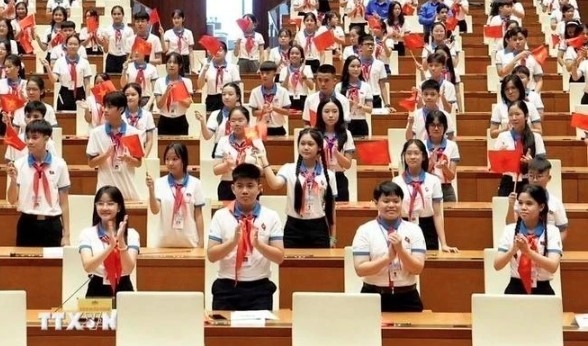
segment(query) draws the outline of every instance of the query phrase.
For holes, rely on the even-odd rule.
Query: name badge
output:
[[[184,228],[184,214],[182,210],[179,210],[175,215],[174,213],[173,222],[173,229],[176,230],[183,230]]]
[[[114,158],[112,161],[112,167],[114,172],[121,172],[122,168],[122,161],[118,158]]]

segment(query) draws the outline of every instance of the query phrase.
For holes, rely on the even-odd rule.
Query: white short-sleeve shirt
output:
[[[252,37],[249,37],[253,40],[253,44],[248,52],[247,50],[247,43],[248,39],[244,33],[240,32],[236,39],[240,41],[239,59],[254,60],[259,60],[259,46],[265,46],[265,41],[262,35],[258,32],[254,32]]]
[[[410,196],[412,195],[414,188],[407,183],[412,179],[405,174],[394,177],[392,181],[401,187],[405,197],[402,202],[402,215],[412,220],[415,220],[420,217],[426,218],[434,216],[434,211],[433,204],[436,202],[441,202],[443,198],[443,195],[441,187],[441,182],[438,177],[427,172],[422,171],[418,178],[421,183],[422,195],[418,193],[415,198],[412,215],[408,215],[409,213],[411,200]]]
[[[170,103],[170,109],[164,106],[160,111],[160,115],[172,118],[178,117],[186,114],[187,108],[175,100]],[[160,96],[164,94],[168,84],[170,83],[168,77],[160,77],[155,83],[153,92],[155,96]],[[193,86],[192,81],[188,78],[181,78],[188,92],[191,96],[193,93]]]
[[[338,143],[336,135],[334,133],[326,134],[325,132],[324,151],[327,155],[327,161],[328,169],[334,172],[342,172],[346,170],[338,164],[335,154],[336,151],[339,151],[343,154],[354,153],[355,151],[355,146],[353,138],[351,132],[348,130],[346,130],[347,139],[343,144],[341,150],[338,149]],[[331,142],[334,144],[329,148]]]
[[[495,62],[497,69],[501,69],[502,67],[513,61],[516,55],[514,51],[503,49],[505,50],[498,51],[496,54]],[[543,70],[541,66],[535,59],[531,54],[529,57],[525,59],[525,65],[531,73],[532,77],[543,77]],[[534,90],[536,84],[533,78],[530,78],[527,88],[530,90]],[[515,67],[521,65],[521,59],[515,65]]]
[[[89,36],[88,28],[87,27],[83,27],[80,31],[79,36],[80,40],[83,41],[87,40]],[[97,51],[99,45],[98,42],[94,41],[90,41],[83,47],[86,48],[94,48],[94,51]],[[97,36],[98,38],[102,38],[106,36],[103,28],[98,28],[95,36]]]
[[[500,133],[496,139],[495,144],[495,150],[516,150],[516,145],[515,140],[512,131],[505,131]],[[546,153],[545,146],[542,138],[540,134],[533,132],[534,139],[535,143],[535,156],[540,155],[545,155]],[[504,173],[513,177],[513,179],[519,178],[519,181],[523,179],[522,174],[518,174],[514,172],[510,173]]]
[[[311,111],[316,113],[320,102],[320,92],[316,92],[311,94],[306,98],[302,115],[302,119],[307,122],[310,122],[311,119],[310,114]],[[333,94],[341,103],[343,107],[344,115],[344,121],[347,123],[351,121],[350,104],[348,99],[343,95],[334,91]]]
[[[373,96],[371,87],[369,83],[361,81],[358,89],[356,85],[354,90],[352,86],[348,87],[345,97],[349,100],[357,96],[358,106],[352,106],[350,101],[349,103],[350,107],[350,120],[365,120],[365,111],[358,105],[365,105],[366,102],[373,102]],[[335,91],[337,94],[341,94],[342,88],[342,84],[340,81],[335,87]],[[357,90],[357,93],[354,91]]]
[[[62,45],[60,45],[52,48],[50,52],[50,59],[51,61],[55,61],[62,57],[66,56],[66,47]],[[87,59],[87,52],[85,47],[81,46],[80,47],[77,54],[82,58]]]
[[[440,145],[436,146],[428,139],[425,143],[429,157],[431,161],[433,152],[436,151],[437,161],[444,161],[449,163],[452,162],[456,164],[460,162],[460,156],[458,147],[457,143],[451,140],[444,138]],[[435,167],[433,171],[434,175],[440,179],[442,184],[451,183],[451,180],[448,180],[443,173],[443,169]]]
[[[291,96],[295,99],[299,99],[301,95],[305,96],[309,94],[309,89],[303,81],[302,76],[303,76],[310,80],[314,78],[311,67],[306,65],[302,71],[298,68],[294,70],[291,66],[282,68],[279,77],[279,82],[284,82],[289,72],[289,81],[287,90],[288,90],[290,96]]]
[[[385,66],[383,62],[379,60],[373,60],[373,63],[364,69],[364,64],[362,63],[362,71],[365,81],[369,83],[372,90],[372,94],[375,96],[381,96],[382,92],[380,88],[379,81],[387,79],[387,74],[385,70]]]
[[[215,66],[212,62],[209,66],[204,76],[206,83],[207,95],[217,95],[222,94],[222,90],[224,85],[231,82],[238,83],[241,81],[239,70],[238,66],[234,64],[229,63],[225,63],[222,65]]]
[[[390,39],[385,39],[382,41],[378,39],[375,39],[375,46],[373,54],[374,58],[382,62],[383,64],[388,65],[390,61],[388,56],[387,56],[385,51],[384,46],[388,48],[389,50],[393,50],[394,46],[394,40]]]
[[[190,54],[190,46],[194,47],[194,39],[192,31],[188,29],[184,28],[181,32],[177,32],[172,29],[167,30],[164,34],[164,41],[168,43],[169,51],[178,53],[185,56]],[[180,48],[180,39],[181,41],[181,51]]]
[[[263,143],[261,139],[255,139],[252,141],[252,145],[246,145],[243,156],[239,158],[239,152],[236,148],[236,143],[233,135],[221,137],[216,148],[214,155],[215,159],[221,159],[225,156],[230,156],[235,160],[236,164],[244,163],[257,164],[257,158],[253,151],[253,147],[257,148],[262,151],[265,151]],[[233,181],[232,172],[229,171],[221,176],[221,180],[226,181]]]
[[[55,61],[53,69],[53,73],[57,75],[59,82],[61,86],[73,90],[77,85],[77,88],[84,87],[84,79],[92,77],[92,72],[88,60],[84,58],[80,57],[76,65],[76,81],[74,82],[70,73],[70,67],[68,62],[64,56]]]
[[[249,104],[252,109],[262,109],[265,103],[271,103],[274,108],[290,108],[291,103],[288,90],[279,85],[275,84],[268,94],[263,86],[259,86],[252,89],[249,100]],[[268,128],[278,128],[283,126],[285,122],[285,116],[274,111],[269,114],[264,114],[262,120],[266,120]]]
[[[11,146],[6,146],[5,158],[7,162],[11,162],[21,158],[21,157],[28,156],[29,152],[28,147],[25,147],[20,151],[15,148]],[[55,147],[55,143],[53,139],[49,138],[46,145],[46,149],[53,157],[57,156],[56,148]],[[24,143],[26,139],[26,133],[21,133],[17,135]]]
[[[129,63],[127,69],[126,74],[128,83],[132,82],[137,83],[142,87],[141,97],[149,97],[153,95],[153,83],[159,78],[158,74],[157,69],[153,64],[147,63],[143,69],[143,73],[144,79],[140,84],[138,80],[139,71],[141,68],[138,64],[134,63]]]
[[[162,47],[160,37],[151,34],[150,33],[146,40],[151,46],[150,61],[155,60],[156,54],[164,52]],[[137,35],[136,34],[128,38],[126,42],[126,46],[125,50],[126,54],[130,54]]]
[[[214,140],[217,144],[222,136],[227,136],[231,134],[231,130],[230,123],[228,120],[229,110],[225,108],[221,108],[223,109],[213,111],[209,116],[207,123],[207,127],[210,131],[214,132]]]
[[[304,49],[305,59],[306,61],[319,60],[320,58],[320,52],[317,48],[314,42],[314,37],[316,37],[327,31],[327,30],[324,26],[320,26],[313,35],[307,36],[304,30],[300,30],[296,35],[294,41],[298,43]]]
[[[580,77],[588,75],[588,60],[583,60],[578,66],[577,71],[580,76]],[[585,81],[584,92],[587,93],[588,91],[588,80],[586,83]]]
[[[427,132],[425,127],[426,119],[426,115],[423,108],[420,108],[415,111],[414,117],[414,121],[412,129],[413,135],[414,133],[415,138],[419,139],[424,142],[428,137]],[[448,127],[446,131],[446,136],[450,136],[451,134],[455,133],[455,125],[453,122],[452,117],[448,113],[443,110],[438,109],[446,115],[448,123]]]
[[[152,132],[156,127],[154,121],[153,115],[150,111],[139,108],[138,113],[136,114],[131,114],[128,109],[124,114],[123,119],[125,122],[140,131],[141,131],[141,138],[143,143],[145,143],[147,138],[146,137],[148,132]]]
[[[132,38],[134,42],[134,32],[132,28],[128,26],[123,24],[122,28],[116,29],[113,25],[109,26],[103,30],[103,34],[108,40],[108,54],[115,56],[123,56],[127,55],[126,48],[126,43]]]
[[[78,247],[80,252],[85,249],[90,249],[94,257],[105,251],[108,246],[109,245],[101,240],[101,235],[105,234],[97,225],[83,229],[80,234]],[[140,248],[140,237],[138,232],[132,228],[127,228],[127,237],[126,241],[129,251],[135,251],[139,254]],[[105,268],[102,262],[93,272],[89,273],[100,277],[105,278],[105,284],[107,284]],[[131,273],[123,273],[123,275],[128,275]]]
[[[527,99],[529,104],[534,106],[535,107],[537,111],[543,110],[544,109],[544,105],[542,100],[540,94],[534,91],[529,91],[527,95]]]
[[[443,109],[443,102],[440,95],[444,95],[445,98],[449,104],[455,104],[457,101],[455,85],[450,81],[446,79],[442,79],[439,83],[440,87],[439,99],[437,105],[439,109]]]
[[[26,86],[27,82],[25,79],[21,79],[19,78],[15,83],[16,90],[12,90],[14,89],[9,85],[9,82],[7,78],[4,78],[0,79],[0,94],[3,95],[8,94],[12,94],[16,93],[18,95],[22,98],[27,99]]]
[[[348,15],[349,20],[350,24],[365,24],[366,22],[365,16],[366,6],[367,2],[360,0],[348,0],[346,6],[345,11]],[[358,8],[362,6],[362,9]]]
[[[278,46],[279,47],[274,47],[270,49],[269,54],[269,61],[273,61],[278,67],[278,73],[282,73],[281,72],[286,65],[286,62],[289,60],[288,55],[288,49],[284,51]]]
[[[491,119],[491,124],[499,125],[505,129],[509,122],[508,117],[508,107],[506,103],[502,102],[496,106],[492,112]],[[541,118],[539,114],[535,105],[527,101],[525,101],[529,111],[528,122],[530,125],[534,123],[541,123]]]
[[[557,227],[561,231],[565,230],[568,226],[568,220],[564,205],[557,197],[552,195],[548,195],[548,223]],[[520,204],[516,200],[513,210],[518,213],[520,209]]]

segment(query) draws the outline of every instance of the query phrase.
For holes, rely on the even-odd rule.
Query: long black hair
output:
[[[529,112],[525,100],[518,100],[513,102],[508,105],[508,111],[511,108],[516,106],[522,110],[525,116],[524,128],[521,134],[521,136],[523,143],[523,155],[527,155],[526,154],[529,149],[532,157],[535,157],[536,153],[536,146],[534,133],[531,130],[528,121]],[[521,163],[521,173],[526,174],[528,170],[528,165],[524,163]]]
[[[359,57],[355,55],[351,55],[345,60],[342,71],[341,78],[341,88],[340,93],[345,96],[346,96],[348,88],[349,88],[350,78],[349,67],[351,63],[355,60],[359,60],[361,65],[361,61]],[[359,80],[364,81],[363,73],[360,73],[359,78]]]
[[[325,105],[331,102],[337,106],[339,112],[339,116],[337,121],[334,126],[334,129],[337,140],[337,150],[341,151],[348,138],[347,133],[346,125],[344,119],[343,107],[340,101],[336,97],[332,96],[320,102],[317,109],[317,114],[316,129],[325,135],[326,129],[326,125],[322,116],[323,109]]]
[[[407,150],[410,145],[415,144],[421,152],[421,153],[423,160],[421,164],[421,167],[422,171],[427,172],[428,170],[429,164],[428,160],[429,161],[426,147],[424,143],[419,139],[414,139],[414,138],[407,141],[406,141],[403,147],[401,154],[402,162],[403,162],[405,171],[408,171],[408,164],[406,163],[405,156]]]
[[[544,251],[543,255],[546,256],[548,247],[547,223],[549,210],[548,205],[548,195],[546,189],[538,185],[534,184],[526,184],[518,194],[527,193],[538,205],[543,205],[543,209],[539,212],[539,223],[543,225],[544,229]],[[520,231],[520,226],[523,221],[519,215],[516,223],[514,233],[515,239]]]
[[[100,200],[103,195],[105,194],[111,198],[113,202],[117,203],[119,209],[117,212],[115,220],[115,226],[117,230],[120,223],[124,221],[125,216],[127,215],[125,205],[124,198],[121,192],[118,188],[114,186],[107,185],[100,188],[96,193],[94,200],[94,207],[92,219],[92,225],[97,225],[101,223],[101,219],[99,215],[98,215],[96,203]],[[124,231],[125,233],[125,240],[128,235],[128,220]]]

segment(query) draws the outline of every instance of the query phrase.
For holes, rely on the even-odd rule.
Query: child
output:
[[[43,103],[46,109],[44,117],[45,120],[50,123],[52,127],[57,127],[58,125],[56,118],[55,112],[52,106],[42,101],[45,95],[45,87],[43,79],[39,76],[30,76],[26,83],[26,88],[27,98],[29,102],[34,101],[39,101]],[[24,133],[25,128],[26,124],[24,107],[23,107],[15,111],[14,116],[13,122],[14,126],[19,128],[19,133]]]
[[[391,4],[392,9],[389,12],[388,17],[385,23],[386,25],[386,37],[390,40],[393,45],[393,50],[397,51],[399,56],[405,56],[405,49],[404,45],[403,38],[405,34],[410,32],[406,27],[405,17],[402,11],[402,4],[397,1],[393,1]]]
[[[324,57],[324,54],[318,50],[314,42],[314,38],[328,30],[324,27],[319,27],[315,13],[309,12],[304,15],[304,22],[305,28],[299,31],[294,40],[294,43],[300,45],[304,50],[306,63],[311,67],[313,73],[316,74],[319,67]]]
[[[7,42],[10,46],[10,50],[16,54],[18,51],[18,46],[16,41],[15,40],[14,31],[10,20],[8,19],[0,19],[0,41],[5,42]]]
[[[22,66],[21,59],[16,55],[12,54],[6,57],[4,64],[6,76],[2,79],[0,79],[0,94],[4,95],[7,94],[11,94],[17,96],[25,101],[27,99],[26,88],[27,83],[25,79],[21,79],[21,74]]]
[[[503,232],[494,261],[494,269],[500,270],[510,263],[511,279],[505,290],[505,294],[525,294],[556,295],[549,283],[558,268],[562,254],[562,247],[560,233],[557,228],[547,222],[549,210],[547,192],[543,187],[536,185],[526,185],[518,195],[518,201],[521,206],[521,212],[515,224],[506,225]]]
[[[121,143],[121,137],[129,135],[137,135],[141,136],[141,132],[123,121],[122,116],[127,106],[127,100],[125,94],[119,91],[115,91],[105,95],[104,100],[104,111],[105,123],[93,129],[90,133],[86,153],[88,157],[88,165],[92,168],[98,168],[97,179],[97,189],[107,185],[112,185],[120,189],[125,199],[135,201],[139,200],[139,198],[134,181],[135,168],[140,166],[142,162],[142,158],[131,156]]]
[[[273,295],[276,290],[276,285],[269,280],[270,274],[270,262],[281,264],[284,256],[284,247],[282,227],[278,214],[274,211],[261,205],[257,200],[262,188],[260,182],[260,170],[255,166],[247,163],[236,166],[232,173],[233,179],[232,188],[236,196],[236,200],[228,206],[219,210],[213,215],[210,227],[207,254],[208,260],[212,262],[220,261],[219,277],[212,285],[213,302],[212,306],[214,310],[273,310]]]
[[[365,114],[372,112],[373,104],[373,96],[370,84],[364,81],[361,71],[361,60],[356,56],[351,56],[345,60],[343,67],[343,71],[340,82],[335,86],[336,93],[344,95],[349,100],[350,106],[350,114],[351,120],[348,125],[348,129],[353,137],[364,137],[369,135],[369,130]]]
[[[286,67],[282,69],[278,79],[282,86],[288,90],[291,106],[290,104],[290,109],[301,111],[303,110],[305,101],[310,90],[314,89],[315,84],[313,79],[314,77],[311,67],[304,64],[304,53],[302,48],[298,45],[293,45],[288,51]]]
[[[104,108],[102,104],[98,102],[93,94],[88,96],[86,100],[79,103],[84,110],[84,117],[86,121],[91,126],[88,128],[94,128],[105,123],[104,114]],[[94,81],[94,85],[96,86],[106,81],[110,80],[110,76],[105,73],[100,73],[95,76]]]
[[[374,188],[373,195],[373,201],[376,205],[378,215],[375,220],[371,220],[359,226],[353,240],[353,259],[356,273],[364,282],[360,293],[375,293],[381,295],[381,312],[419,312],[423,311],[423,305],[418,291],[416,287],[417,276],[421,273],[424,267],[427,248],[425,242],[422,231],[418,225],[402,220],[401,215],[403,200],[405,195],[401,187],[393,182],[387,181],[381,183]]]
[[[375,26],[372,30],[375,46],[373,52],[373,57],[383,63],[385,68],[386,74],[390,75],[391,71],[389,66],[390,58],[394,45],[393,40],[387,38],[387,30],[385,21],[381,20],[379,23],[379,26]]]
[[[238,58],[239,74],[256,73],[259,69],[260,61],[264,61],[264,50],[265,42],[263,36],[259,33],[255,31],[257,24],[257,18],[252,14],[244,14],[243,19],[249,20],[249,27],[238,36],[235,43],[235,47],[233,52],[234,56]]]
[[[508,172],[503,174],[498,190],[498,196],[509,196],[512,191],[519,193],[524,185],[528,183],[527,175],[529,162],[536,156],[545,156],[545,146],[542,138],[540,134],[531,131],[528,122],[529,112],[525,102],[519,100],[510,104],[508,108],[509,123],[511,130],[502,132],[498,136],[495,143],[495,150],[518,150],[521,154],[521,162],[519,172]]]
[[[129,291],[134,291],[133,285],[130,279],[130,275],[135,268],[137,259],[140,249],[140,241],[138,232],[134,229],[128,227],[128,217],[125,206],[125,200],[120,190],[114,186],[104,186],[97,191],[94,200],[94,209],[92,219],[92,226],[81,231],[79,242],[79,250],[84,270],[89,274],[90,278],[85,298],[114,298],[118,292]]]
[[[184,27],[185,17],[184,11],[180,9],[175,9],[172,13],[172,18],[173,28],[166,31],[164,34],[163,38],[165,42],[165,50],[168,55],[173,52],[175,52],[181,55],[183,60],[183,67],[184,67],[182,75],[190,74],[192,72],[191,67],[195,66],[193,59],[193,55],[194,39],[192,31]]]
[[[269,54],[269,60],[274,62],[278,67],[278,75],[281,75],[282,71],[288,66],[289,62],[289,51],[292,46],[292,32],[286,28],[281,28],[278,33],[278,46],[270,49]]]
[[[270,136],[283,136],[287,134],[284,127],[285,119],[284,117],[288,116],[290,105],[291,105],[288,90],[279,85],[274,82],[277,69],[276,63],[269,61],[265,61],[259,66],[262,84],[252,90],[250,95],[249,104],[253,111],[253,115],[257,117],[258,122],[263,121],[267,123],[267,134]]]
[[[555,226],[559,229],[562,241],[564,241],[567,235],[568,220],[564,206],[556,196],[547,194],[549,211],[547,218],[548,223]],[[547,186],[551,179],[550,171],[552,167],[550,162],[546,158],[539,156],[541,157],[535,157],[529,164],[529,183],[538,185],[547,190]],[[509,196],[509,213],[507,213],[507,223],[515,223],[521,210],[521,206],[516,200],[516,194],[512,192]]]
[[[124,19],[124,10],[121,6],[117,5],[111,8],[112,26],[107,27],[104,31],[104,37],[100,42],[104,48],[104,51],[107,52],[105,63],[105,73],[121,73],[123,68],[123,63],[127,60],[126,43],[134,37],[133,29],[125,24]]]
[[[124,120],[130,125],[138,130],[142,132],[141,139],[142,143],[144,143],[144,148],[145,156],[149,156],[152,149],[155,126],[153,116],[151,112],[140,107],[140,102],[142,93],[142,89],[140,85],[135,83],[129,83],[122,90],[127,100],[127,108],[125,112]]]
[[[402,190],[404,196],[410,196],[402,202],[402,217],[418,225],[422,230],[425,240],[427,250],[441,250],[444,252],[458,252],[457,248],[449,246],[446,241],[444,225],[442,203],[443,195],[440,180],[434,175],[426,172],[429,167],[427,151],[424,143],[418,139],[410,139],[404,144],[401,155],[404,165],[404,172],[400,175],[393,178],[392,181],[398,185]]]
[[[149,192],[149,201],[150,211],[154,214],[159,214],[159,229],[156,247],[176,247],[203,248],[204,243],[203,234],[204,227],[202,209],[205,203],[203,192],[200,180],[188,174],[188,148],[182,143],[170,143],[164,151],[164,160],[169,172],[167,176],[157,177],[155,182],[151,176],[147,175],[146,182]]]
[[[512,72],[516,66],[520,65],[527,66],[532,73],[533,77],[533,80],[529,82],[528,88],[537,92],[540,93],[543,85],[543,70],[540,64],[534,58],[530,51],[526,50],[527,40],[527,30],[522,28],[515,28],[508,31],[505,37],[508,36],[513,51],[505,49],[501,51],[497,52],[495,62],[498,73],[498,75],[501,79]]]
[[[365,27],[367,23],[365,15],[366,9],[363,0],[348,0],[346,5],[345,12],[348,17],[349,23],[349,29],[350,33],[353,27],[357,27],[361,32],[365,31]],[[346,59],[346,57],[343,58]]]
[[[312,13],[316,15],[317,15],[318,1],[319,0],[295,0],[292,2],[292,6],[299,16],[303,16],[307,13]]]
[[[426,73],[428,67],[427,63],[427,59],[429,55],[434,54],[436,47],[440,45],[447,45],[450,49],[450,57],[452,60],[454,68],[456,68],[458,64],[458,52],[455,47],[452,40],[447,39],[447,31],[443,23],[437,22],[433,24],[431,34],[431,42],[425,45],[422,52],[422,65]]]
[[[221,49],[213,56],[211,62],[203,65],[203,66],[198,77],[197,84],[198,89],[203,88],[206,84],[206,91],[207,95],[205,101],[207,112],[213,112],[219,110],[223,107],[223,100],[222,95],[224,86],[229,83],[239,84],[241,80],[238,66],[226,61],[227,48],[226,43],[221,41],[220,41]]]
[[[468,0],[455,0],[451,9],[455,18],[458,20],[458,26],[460,34],[466,33],[468,29],[466,19],[465,19],[469,12],[469,4]]]
[[[47,110],[45,106],[42,102],[38,101],[29,101],[24,108],[24,112],[25,126],[29,124],[31,121],[44,119]],[[29,152],[26,147],[20,151],[11,146],[6,146],[5,158],[7,162],[13,162],[22,157],[27,156]],[[53,156],[57,156],[55,145],[53,139],[49,138],[47,142],[46,150]],[[24,131],[18,135],[20,139],[24,142],[26,142],[25,133]]]
[[[416,110],[412,116],[410,112],[409,115],[406,130],[406,141],[413,138],[425,141],[427,136],[425,122],[428,113],[434,110],[439,110],[440,85],[437,81],[430,79],[422,83],[421,88],[423,107]],[[449,139],[453,139],[455,131],[455,126],[449,114],[442,110],[448,119],[448,125],[446,131],[446,137]]]
[[[351,167],[355,147],[351,133],[347,130],[342,116],[343,112],[343,108],[340,102],[335,98],[331,98],[323,101],[319,104],[316,128],[324,135],[324,146],[323,151],[326,156],[326,160],[329,170],[335,172],[336,184],[338,191],[336,201],[349,202],[349,184],[344,172]]]
[[[49,52],[55,46],[62,44],[64,41],[62,36],[60,32],[62,22],[67,21],[68,15],[66,9],[60,6],[58,6],[52,10],[51,21],[49,26],[44,33],[40,36],[33,31],[35,39],[41,48],[43,50]],[[46,59],[50,60],[50,55],[48,52]]]
[[[157,69],[153,64],[146,62],[146,56],[136,50],[131,53],[132,59],[124,61],[120,82],[120,86],[123,87],[129,83],[136,83],[140,85],[143,91],[140,103],[146,110],[150,110],[155,98],[153,94],[154,85],[155,81],[159,78]]]
[[[374,108],[390,107],[390,94],[386,95],[386,87],[387,73],[383,62],[374,58],[375,41],[371,35],[365,35],[360,37],[358,42],[362,49],[360,56],[361,62],[361,69],[364,80],[369,83],[372,90],[373,99],[372,103]]]
[[[273,171],[264,153],[260,153],[263,172],[270,189],[275,190],[287,186],[287,219],[284,231],[284,247],[289,248],[324,248],[335,247],[336,243],[335,212],[335,199],[337,195],[337,188],[335,174],[328,169],[324,147],[323,135],[317,130],[312,128],[305,128],[300,133],[297,140],[299,155],[296,163],[288,163],[282,166],[276,175]]]
[[[334,66],[329,64],[322,64],[317,71],[316,76],[318,91],[308,96],[304,104],[304,108],[302,118],[306,127],[313,125],[311,122],[311,113],[317,114],[317,109],[320,102],[334,96],[340,101],[343,107],[343,116],[346,123],[350,122],[350,108],[349,100],[344,95],[335,92],[335,84],[336,70]]]
[[[35,120],[28,123],[25,130],[28,155],[21,157],[12,164],[8,165],[7,173],[10,180],[7,193],[7,199],[10,204],[16,205],[21,214],[17,224],[16,247],[58,247],[70,244],[69,234],[69,215],[68,192],[70,185],[69,173],[66,162],[61,158],[53,155],[47,151],[47,144],[52,134],[52,126],[44,120]]]
[[[527,88],[530,80],[530,71],[526,66],[520,65],[513,70],[513,73],[517,75],[522,81],[525,88],[525,96],[526,96],[525,100],[531,104],[534,105],[541,118],[543,117],[544,107],[540,94],[534,91]]]
[[[345,60],[352,55],[359,56],[361,51],[361,47],[358,44],[359,37],[366,35],[362,27],[358,26],[353,26],[349,32],[349,42],[350,44],[346,46],[343,50],[342,59]]]
[[[103,55],[103,51],[101,43],[105,35],[103,29],[99,28],[94,31],[89,31],[88,26],[88,20],[93,19],[97,24],[99,20],[99,16],[96,9],[90,9],[85,12],[86,25],[80,31],[79,36],[82,41],[82,47],[84,47],[87,55]]]
[[[450,113],[457,102],[455,86],[450,81],[445,79],[443,73],[446,63],[446,58],[444,54],[440,53],[435,53],[428,56],[427,61],[428,70],[430,73],[430,79],[439,83],[440,87],[440,95],[438,104],[438,108]]]
[[[512,15],[513,3],[510,1],[494,0],[491,4],[490,12],[488,18],[486,25],[491,26],[497,26],[502,25],[506,29],[502,32],[506,31],[507,22],[511,20],[517,20]],[[518,20],[519,27],[521,24]]]
[[[247,109],[241,106],[238,106],[230,111],[228,121],[230,121],[232,131],[230,135],[221,137],[215,149],[214,156],[216,160],[213,170],[215,175],[221,175],[221,180],[217,188],[218,200],[223,201],[235,200],[235,196],[232,187],[232,182],[231,175],[236,166],[242,163],[257,164],[257,158],[256,152],[264,152],[265,150],[262,140],[258,138],[253,139],[247,137],[246,131],[249,126],[250,119],[250,115]],[[260,172],[263,167],[259,166]]]
[[[332,55],[335,57],[339,57],[342,52],[341,47],[346,44],[345,33],[339,24],[339,14],[333,11],[328,11],[323,20],[323,24],[325,28],[333,33],[335,43],[331,46],[326,49],[332,51]]]
[[[151,53],[145,60],[156,66],[163,63],[162,56],[163,49],[162,46],[162,41],[159,37],[154,35],[149,32],[150,25],[149,24],[149,15],[146,11],[142,10],[133,15],[134,23],[136,30],[136,34],[130,37],[126,42],[125,52],[127,55],[132,53],[133,46],[137,38],[141,38],[151,45]]]
[[[65,45],[59,45],[52,48],[50,52],[50,61],[53,67],[57,59],[66,55],[67,50],[67,46]],[[61,34],[63,35],[65,42],[71,36],[75,34],[75,22],[69,21],[64,21],[61,25]],[[77,55],[82,58],[87,59],[86,49],[84,45],[80,44],[78,51],[77,50]]]

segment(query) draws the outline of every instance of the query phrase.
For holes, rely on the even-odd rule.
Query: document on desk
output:
[[[576,314],[575,316],[575,320],[579,328],[588,328],[588,314]]]
[[[43,258],[48,259],[62,259],[63,257],[63,247],[46,247],[44,248],[43,249]]]
[[[259,319],[264,320],[278,320],[277,316],[276,316],[271,312],[267,310],[257,310],[253,311],[236,311],[232,312],[230,317],[231,321],[236,320],[255,320]]]

